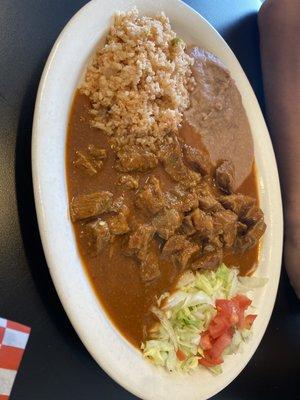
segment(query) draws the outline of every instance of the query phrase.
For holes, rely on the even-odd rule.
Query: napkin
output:
[[[15,322],[0,318],[0,400],[4,400],[8,399],[24,352],[30,332],[30,328]]]

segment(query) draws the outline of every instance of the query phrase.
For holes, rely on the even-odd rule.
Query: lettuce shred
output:
[[[145,357],[158,366],[164,367],[170,372],[176,371],[190,373],[199,368],[198,359],[203,356],[203,351],[200,346],[200,334],[206,330],[212,318],[216,315],[215,299],[230,299],[238,293],[244,293],[266,284],[266,279],[255,277],[239,277],[237,268],[228,268],[224,263],[215,271],[204,271],[194,273],[188,270],[178,281],[176,289],[172,294],[167,293],[162,295],[158,302],[157,307],[153,307],[152,311],[160,322],[151,330],[151,339],[142,344],[141,348]],[[224,354],[232,354],[238,351],[243,342],[247,341],[250,335],[249,331],[245,332],[236,331],[232,339],[232,343],[226,350]],[[214,375],[222,372],[221,365],[209,368]],[[176,357],[179,350],[185,357]]]

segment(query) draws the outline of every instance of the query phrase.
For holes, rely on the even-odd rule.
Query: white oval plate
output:
[[[69,22],[57,40],[48,59],[40,84],[36,103],[33,128],[32,161],[35,200],[41,237],[49,269],[57,291],[67,314],[83,343],[94,358],[109,375],[128,390],[144,399],[182,399],[197,400],[206,399],[215,394],[231,382],[247,364],[257,347],[264,333],[271,315],[276,295],[280,272],[282,248],[282,208],[277,168],[269,135],[260,109],[251,87],[241,67],[229,47],[213,28],[200,15],[178,0],[116,0],[112,1],[94,0],[81,9]],[[98,301],[89,283],[82,266],[69,216],[65,162],[65,149],[68,118],[74,92],[88,60],[99,40],[107,31],[115,11],[125,11],[131,9],[135,4],[143,15],[163,11],[169,16],[173,29],[187,42],[201,46],[219,56],[228,67],[241,93],[253,134],[258,173],[260,197],[268,228],[265,234],[259,264],[258,275],[269,277],[269,284],[255,293],[255,303],[259,315],[254,325],[254,335],[241,354],[226,357],[223,374],[216,377],[203,369],[192,375],[169,374],[153,366],[142,358],[141,353],[127,342],[110,322]]]

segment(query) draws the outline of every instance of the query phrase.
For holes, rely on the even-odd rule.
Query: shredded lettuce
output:
[[[222,369],[221,365],[215,365],[217,366],[211,367],[209,369],[214,375],[218,375],[222,373]]]
[[[178,281],[176,289],[172,294],[166,293],[159,298],[157,307],[153,307],[152,311],[160,322],[151,332],[151,339],[142,344],[142,349],[144,356],[156,365],[164,367],[170,372],[176,371],[191,373],[199,367],[198,361],[203,355],[203,351],[199,345],[201,333],[207,330],[209,323],[216,314],[215,299],[230,299],[238,293],[245,292],[263,286],[266,282],[266,278],[248,277],[239,277],[237,268],[228,268],[224,263],[215,271],[206,271],[194,273],[190,271],[186,272]],[[223,354],[232,354],[238,351],[242,343],[250,337],[250,330],[235,331],[231,344]],[[221,365],[209,368],[212,373],[219,374],[222,370]],[[176,357],[179,351],[183,357]]]
[[[248,276],[244,276],[246,277],[240,277],[238,278],[239,282],[239,291],[240,293],[245,292],[262,287],[266,285],[268,281],[268,278],[262,277]]]

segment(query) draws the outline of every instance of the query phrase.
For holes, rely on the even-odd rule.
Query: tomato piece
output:
[[[226,332],[231,338],[233,337],[235,330],[235,328],[234,327],[230,327]]]
[[[226,332],[231,325],[230,321],[225,317],[221,315],[218,314],[211,320],[208,330],[213,339],[215,339],[217,338]]]
[[[237,294],[232,300],[234,302],[238,305],[238,321],[237,325],[239,329],[243,329],[243,327],[245,323],[245,318],[244,314],[245,310],[249,307],[252,302],[247,296],[241,294]]]
[[[249,329],[251,328],[253,323],[257,316],[258,315],[250,314],[248,315],[244,318],[244,320],[243,327],[241,328],[245,329]]]
[[[237,303],[237,302],[230,300],[222,299],[218,299],[220,300],[216,300],[215,304],[219,313],[230,320],[231,325],[235,325],[238,323],[239,319],[239,315],[240,309]]]
[[[176,353],[176,355],[179,361],[184,361],[186,358],[186,354],[185,356],[184,352],[179,349],[178,349]]]
[[[216,305],[217,310],[223,312],[221,311],[228,312],[229,314],[231,313],[232,303],[234,303],[230,300],[224,299],[217,299],[215,302],[215,307]]]
[[[231,344],[232,336],[229,332],[226,332],[217,338],[213,345],[211,349],[207,352],[212,359],[216,359],[220,357],[225,349]]]
[[[252,301],[246,296],[241,294],[238,294],[231,300],[237,303],[240,308],[240,309],[245,310],[251,305]]]
[[[200,345],[203,350],[208,350],[212,348],[212,341],[210,335],[208,331],[206,331],[201,334],[200,343]]]
[[[221,357],[216,359],[212,359],[208,357],[205,357],[198,360],[198,362],[199,364],[208,368],[211,367],[218,365],[223,363],[223,359]]]
[[[238,329],[243,329],[244,324],[245,320],[244,314],[244,310],[240,310],[238,317],[239,319],[238,318],[238,323],[237,325]]]

